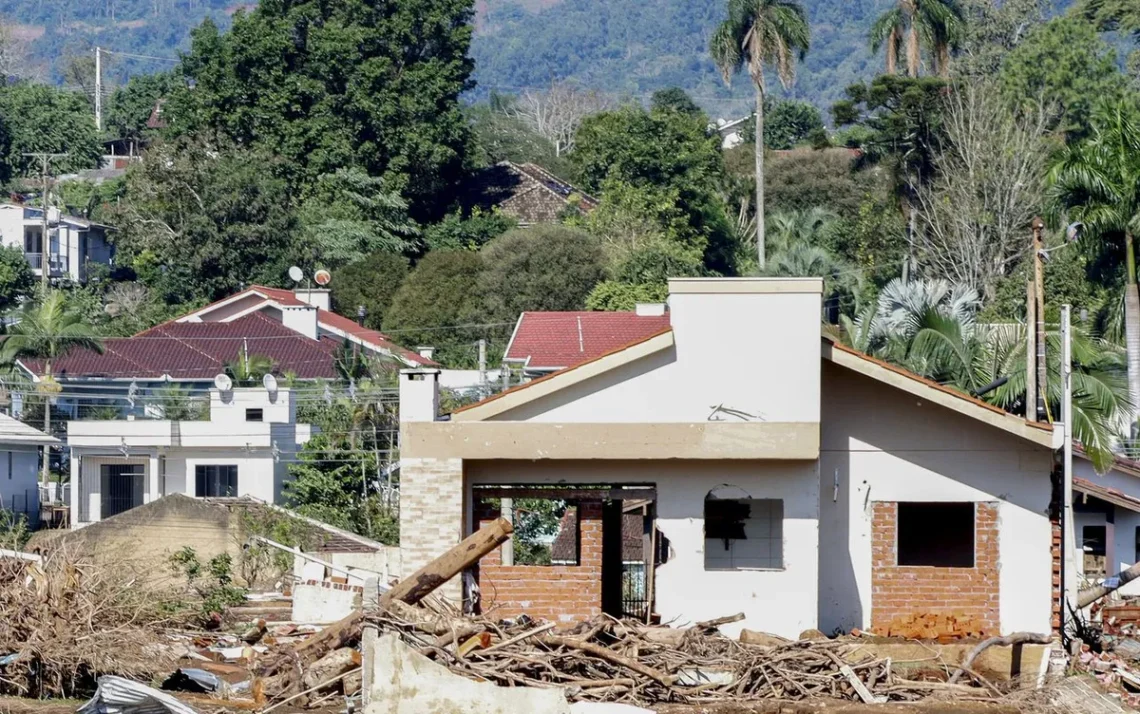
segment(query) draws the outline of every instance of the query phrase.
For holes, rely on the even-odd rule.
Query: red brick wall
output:
[[[526,566],[505,566],[501,564],[501,550],[492,551],[479,562],[478,573],[482,613],[497,618],[508,618],[523,614],[560,623],[571,623],[590,618],[601,613],[602,591],[602,502],[579,502],[578,506],[580,543],[578,565]],[[498,510],[480,502],[476,512],[480,527],[499,516]]]
[[[932,639],[995,635],[999,633],[998,506],[994,503],[976,503],[974,568],[898,566],[896,544],[898,503],[876,502],[873,509],[872,524],[872,631],[882,635]]]

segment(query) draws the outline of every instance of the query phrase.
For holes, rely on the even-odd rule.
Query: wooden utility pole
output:
[[[1034,278],[1031,274],[1027,280],[1026,295],[1026,378],[1025,419],[1032,421],[1037,421],[1037,384],[1036,361],[1036,294]]]
[[[68,157],[67,153],[28,152],[22,155],[39,160],[41,169],[41,200],[42,226],[40,259],[41,263],[41,278],[45,296],[50,286],[50,245],[49,222],[51,182],[50,164],[53,160]]]
[[[97,46],[95,49],[95,94],[94,98],[95,114],[95,121],[97,130],[102,132],[102,82],[101,59],[101,48]]]
[[[1033,232],[1033,249],[1035,308],[1035,333],[1037,388],[1036,410],[1037,414],[1036,421],[1044,421],[1047,417],[1047,380],[1046,345],[1043,273],[1044,247],[1043,233],[1045,225],[1041,218],[1035,217],[1031,224]]]

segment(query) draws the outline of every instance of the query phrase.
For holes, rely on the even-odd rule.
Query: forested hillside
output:
[[[477,97],[495,89],[514,94],[521,87],[540,87],[555,79],[571,77],[594,89],[645,99],[653,90],[674,85],[685,89],[713,116],[731,116],[745,110],[750,92],[747,82],[738,81],[729,89],[720,78],[707,54],[708,35],[725,14],[721,0],[569,0],[538,2],[494,1],[481,4],[473,50]],[[74,82],[66,70],[72,59],[87,56],[96,44],[119,52],[170,58],[188,46],[190,30],[208,16],[225,29],[233,12],[244,5],[240,0],[8,0],[0,13],[16,37],[23,40],[27,61],[36,67],[38,76],[58,82]],[[791,94],[825,107],[842,96],[843,88],[857,79],[871,77],[880,67],[867,48],[867,33],[874,16],[890,0],[810,0],[806,4],[812,22],[813,47]],[[169,62],[111,55],[106,62],[110,80],[169,68]]]

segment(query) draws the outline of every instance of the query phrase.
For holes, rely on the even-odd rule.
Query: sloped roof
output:
[[[361,326],[353,320],[328,310],[317,309],[318,324],[321,328],[336,335],[351,339],[376,350],[389,353],[412,367],[426,367],[439,366],[434,361],[423,357],[417,353],[398,344],[382,332]],[[303,307],[310,304],[297,297],[291,290],[254,285],[242,291],[221,300],[216,301],[176,319],[172,322],[185,323],[195,316],[205,322],[210,321],[205,317],[215,310],[250,295],[261,297],[270,305],[282,307]]]
[[[1092,496],[1135,512],[1140,513],[1140,500],[1119,490],[1098,484],[1083,478],[1073,477],[1073,490]]]
[[[575,205],[580,212],[587,213],[598,205],[597,199],[566,181],[562,180],[536,164],[504,161],[478,172],[464,187],[462,202],[467,205],[488,210],[499,207],[505,214],[515,217],[523,224],[531,224],[557,221],[561,212],[571,205],[570,197],[575,196],[577,200]]]
[[[58,378],[81,378],[160,379],[167,375],[177,380],[208,380],[224,370],[225,364],[234,360],[246,348],[250,354],[264,355],[272,359],[279,373],[292,372],[302,379],[335,378],[335,352],[340,342],[331,338],[313,340],[260,313],[253,313],[229,322],[205,322],[165,323],[128,338],[105,338],[103,354],[83,349],[73,350],[53,362],[53,371]],[[43,364],[40,359],[23,359],[20,363],[33,374],[42,374]]]
[[[537,370],[562,369],[599,356],[657,333],[670,326],[669,314],[658,316],[644,316],[631,312],[601,312],[579,311],[575,312],[524,312],[520,317],[504,358],[525,362],[528,369]]]
[[[48,435],[44,432],[9,416],[5,414],[0,414],[0,445],[31,445],[58,444],[59,440]]]

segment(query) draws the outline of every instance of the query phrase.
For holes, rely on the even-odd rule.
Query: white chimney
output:
[[[666,307],[665,303],[636,303],[635,312],[637,316],[663,316],[666,312]]]
[[[419,355],[423,358],[428,360],[432,360],[435,348],[431,346],[418,346],[416,349]]]
[[[315,340],[319,338],[319,330],[318,309],[310,305],[301,306],[282,306],[282,324],[286,327]]]
[[[331,310],[330,290],[326,289],[312,288],[297,288],[294,291],[296,297],[302,301],[319,309],[327,310]]]
[[[399,398],[399,421],[434,421],[439,412],[439,381],[440,369],[406,369],[400,371]]]

